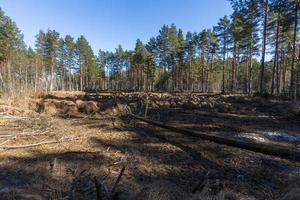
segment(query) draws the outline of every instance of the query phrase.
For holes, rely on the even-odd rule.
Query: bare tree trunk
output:
[[[0,85],[2,85],[4,89],[4,85],[3,77],[1,71],[0,72],[0,78],[1,84]]]
[[[81,58],[79,58],[80,62],[79,60],[80,70],[80,91],[83,91],[83,68]]]
[[[250,63],[249,56],[246,62],[245,76],[244,79],[244,92],[247,93],[248,93],[248,87],[249,73],[249,61]],[[249,46],[247,50],[249,53]]]
[[[297,32],[298,18],[298,0],[295,0],[295,4],[294,19],[294,28],[293,43],[292,60],[291,73],[291,77],[290,92],[294,103],[295,101],[296,103],[297,97],[296,80],[296,70],[295,63],[296,45]]]
[[[266,43],[267,26],[268,20],[268,0],[265,0],[264,5],[264,21],[263,30],[262,47],[262,56],[261,61],[260,74],[260,78],[259,89],[260,95],[263,95],[265,91],[264,79],[265,67],[265,61]]]
[[[70,62],[69,64],[69,89],[71,92],[72,88],[72,68]]]
[[[225,73],[226,63],[225,58],[226,60],[225,56],[226,58],[226,48],[227,50],[226,43],[226,38],[224,38],[225,44],[224,42],[223,53],[222,70],[222,93],[225,93]]]
[[[240,64],[240,44],[238,41],[237,46],[237,50],[236,63],[235,76],[235,80],[234,91],[236,92],[238,88],[237,85],[238,87],[238,79],[237,79],[239,75],[238,72],[239,72]]]
[[[283,78],[282,76],[283,84],[283,91],[285,94],[286,90],[286,84],[287,80],[286,79],[287,67],[288,61],[286,57],[284,55],[283,58],[284,59],[283,62]]]
[[[235,91],[236,77],[235,78],[236,72],[235,73],[236,69],[236,62],[237,46],[236,42],[234,42],[233,53],[233,59],[232,68],[231,87],[231,92],[234,93]]]
[[[192,69],[192,59],[190,56],[189,61],[189,65],[188,76],[188,80],[187,78],[188,82],[187,80],[188,86],[188,87],[189,92],[192,88],[191,87],[192,82],[191,84],[192,79],[191,81]]]
[[[11,70],[11,61],[9,58],[6,63],[7,65],[7,79],[8,85],[7,83],[8,87],[8,92],[10,96],[14,94],[13,81]]]
[[[50,71],[50,91],[54,90],[53,89],[53,84],[54,70],[54,55],[51,55]]]
[[[252,47],[253,49],[252,44],[252,34],[251,32],[251,37],[249,49],[249,65],[247,81],[248,82],[247,85],[247,92],[251,94],[252,92]]]
[[[89,88],[89,84],[88,73],[88,69],[86,65],[85,64],[84,70],[85,68],[84,75],[84,88],[85,90]]]
[[[278,67],[278,72],[279,70],[278,75],[278,94],[282,94],[282,84],[283,80],[282,82],[283,72],[283,66],[284,56],[282,51],[280,56],[279,55],[278,53],[278,60],[279,58],[280,57],[280,61],[279,63],[279,59],[277,63]]]
[[[38,75],[38,59],[39,58],[35,57],[35,74],[34,89],[35,93],[37,90]]]
[[[278,52],[279,36],[279,19],[277,19],[276,32],[275,50],[274,61],[272,75],[272,79],[271,92],[272,96],[274,94],[275,80],[275,74],[277,75],[276,77],[278,77],[277,63],[278,59]],[[278,78],[277,81],[278,83]]]
[[[25,70],[25,90],[29,89],[28,88],[28,67],[26,67]]]
[[[202,61],[201,68],[201,92],[204,92],[204,87],[205,73],[205,69],[204,71],[205,67],[205,64],[204,57],[202,54],[201,58],[202,56],[201,61],[202,59],[201,63]]]

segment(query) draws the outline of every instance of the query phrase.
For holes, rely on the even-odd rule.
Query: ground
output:
[[[147,109],[147,118],[170,125],[195,131],[264,144],[280,145],[298,150],[300,127],[300,123],[297,108],[292,103],[279,99],[268,99],[238,95],[233,96],[202,94],[160,94],[116,93],[94,94],[72,93],[54,93],[27,100],[0,101],[1,114],[0,119],[0,199],[96,199],[95,177],[101,186],[103,199],[109,196],[115,199],[282,199],[297,199],[300,171],[299,163],[293,161],[211,142],[184,135],[154,126],[127,116],[128,112],[144,116]],[[115,191],[111,191],[123,167],[125,169]],[[50,143],[26,148],[20,145],[44,143]]]

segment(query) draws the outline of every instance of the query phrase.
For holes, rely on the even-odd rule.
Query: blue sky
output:
[[[24,34],[24,39],[27,45],[34,46],[35,36],[40,29],[54,29],[59,32],[62,36],[69,34],[76,38],[83,34],[88,40],[96,53],[99,49],[106,50],[114,50],[120,44],[126,49],[133,49],[137,38],[140,38],[143,42],[147,42],[150,37],[156,36],[159,30],[162,25],[175,23],[178,28],[182,28],[184,32],[189,31],[198,32],[205,28],[212,28],[223,15],[231,15],[232,11],[228,0],[0,0],[0,5],[7,15],[11,17],[17,24]]]

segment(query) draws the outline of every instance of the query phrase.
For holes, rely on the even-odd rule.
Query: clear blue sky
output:
[[[83,34],[88,40],[96,53],[99,49],[106,50],[114,50],[119,43],[126,49],[133,49],[137,38],[140,38],[143,42],[147,42],[150,37],[156,36],[160,28],[164,24],[170,24],[174,23],[185,32],[187,31],[198,32],[205,28],[212,28],[224,14],[230,15],[232,11],[228,0],[0,0],[0,5],[7,15],[11,17],[22,31],[24,35],[24,39],[27,45],[34,46],[35,36],[40,29],[54,29],[59,32],[62,36],[69,34],[76,38]]]

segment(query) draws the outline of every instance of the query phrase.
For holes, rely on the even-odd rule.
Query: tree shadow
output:
[[[41,153],[32,151],[32,156],[26,157],[6,157],[7,165],[1,164],[0,167],[0,195],[2,195],[1,199],[11,199],[15,198],[20,199],[52,199],[55,192],[61,196],[57,199],[62,199],[71,195],[71,191],[75,184],[79,185],[74,190],[88,189],[87,193],[81,192],[79,199],[92,199],[89,197],[95,197],[93,178],[95,176],[100,177],[104,176],[107,172],[103,166],[107,163],[112,162],[110,158],[98,152],[79,152],[73,151],[58,153]],[[85,172],[84,176],[81,175]],[[83,188],[79,187],[80,184]]]

